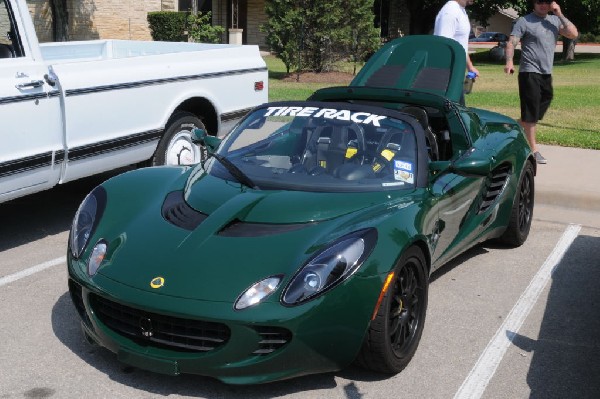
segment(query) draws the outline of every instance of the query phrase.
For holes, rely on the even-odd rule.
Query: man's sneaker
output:
[[[547,162],[547,161],[541,154],[541,153],[536,151],[534,154],[535,159],[538,164],[546,164]]]

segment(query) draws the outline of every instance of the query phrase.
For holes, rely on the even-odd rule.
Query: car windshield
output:
[[[416,180],[417,151],[415,128],[419,129],[419,125],[408,115],[404,121],[401,113],[380,108],[349,104],[306,102],[294,103],[287,102],[266,105],[253,111],[229,134],[218,149],[217,154],[232,163],[259,189],[275,190],[279,189],[324,192],[380,191],[413,188]],[[213,160],[206,165],[209,174],[233,181],[239,181],[224,164]]]

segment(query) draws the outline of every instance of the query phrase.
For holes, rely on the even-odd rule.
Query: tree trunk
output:
[[[67,0],[50,0],[50,7],[52,12],[53,24],[53,40],[59,42],[68,41],[69,32],[68,31],[68,17]]]
[[[563,61],[573,61],[575,56],[575,46],[577,41],[577,37],[576,39],[571,39],[563,38],[563,46],[562,57]]]

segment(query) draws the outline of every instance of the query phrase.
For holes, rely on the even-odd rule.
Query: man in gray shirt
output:
[[[562,13],[560,7],[555,1],[539,0],[532,0],[534,9],[532,13],[518,19],[514,26],[506,46],[506,56],[505,73],[514,74],[513,60],[515,47],[521,42],[521,55],[518,80],[521,111],[521,117],[520,121],[530,145],[534,152],[537,163],[543,164],[547,162],[537,149],[535,136],[537,122],[542,119],[550,104],[553,97],[552,72],[555,48],[559,34],[567,38],[573,39],[578,36],[578,29]]]

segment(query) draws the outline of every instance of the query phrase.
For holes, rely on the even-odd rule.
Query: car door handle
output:
[[[37,88],[42,86],[44,83],[44,81],[42,80],[32,80],[31,82],[14,85],[18,89],[20,89]]]

